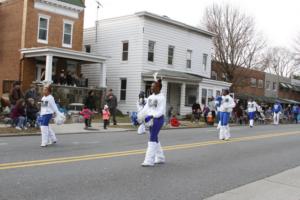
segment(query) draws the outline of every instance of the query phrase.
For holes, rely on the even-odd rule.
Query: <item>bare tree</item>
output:
[[[300,65],[300,32],[298,37],[295,41],[295,56],[296,64],[299,65]]]
[[[212,32],[217,33],[213,40],[215,48],[214,56],[214,60],[220,63],[223,72],[227,77],[228,80],[234,84],[239,81],[238,78],[237,69],[241,67],[248,68],[252,68],[257,67],[260,62],[260,51],[264,48],[265,44],[263,37],[256,32],[254,20],[253,18],[242,13],[237,9],[228,4],[217,5],[219,4],[214,4],[211,6],[206,8],[203,21],[207,29]],[[242,73],[242,70],[238,70],[238,73]]]
[[[289,50],[283,47],[273,47],[268,49],[264,59],[264,65],[265,71],[269,72],[270,73],[276,74],[277,76],[290,77],[294,74],[296,74],[300,72],[300,66],[296,64],[295,58],[295,54],[294,54]]]

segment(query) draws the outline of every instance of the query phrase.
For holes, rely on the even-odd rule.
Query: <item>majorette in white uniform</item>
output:
[[[157,94],[153,94],[148,97],[147,102],[147,103],[144,108],[138,115],[139,120],[143,119],[146,123],[146,125],[149,124],[150,132],[150,137],[144,161],[141,166],[154,166],[154,164],[158,164],[166,162],[165,161],[165,157],[160,143],[158,139],[158,134],[164,123],[164,115],[166,111],[166,101],[165,96],[161,93]]]
[[[56,115],[59,115],[60,113],[55,102],[54,98],[50,93],[48,96],[44,96],[41,100],[41,108],[40,115],[41,115],[39,120],[40,122],[41,136],[42,138],[41,147],[44,147],[50,144],[58,142],[54,132],[50,126],[49,127],[49,123],[52,118],[54,113],[56,113]]]
[[[248,112],[249,122],[249,126],[252,128],[254,125],[254,120],[256,112],[259,108],[258,104],[254,101],[250,99],[248,102],[247,110]]]
[[[227,140],[231,137],[229,128],[229,124],[230,114],[235,106],[235,103],[232,97],[228,94],[229,95],[222,96],[222,99],[220,109],[220,116],[221,126],[219,134],[219,139],[223,140]]]

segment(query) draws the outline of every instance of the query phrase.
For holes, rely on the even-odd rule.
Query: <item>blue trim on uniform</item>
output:
[[[229,122],[230,117],[230,113],[228,112],[221,112],[220,115],[221,126],[227,126]]]
[[[162,116],[158,118],[153,118],[153,124],[150,128],[150,142],[157,142],[158,144],[158,136],[159,132],[164,124],[164,116]]]
[[[248,114],[249,120],[254,120],[255,116],[255,112],[249,112]]]
[[[40,119],[40,125],[43,126],[49,126],[49,123],[52,118],[52,115],[54,114],[45,114],[47,115],[42,115]]]

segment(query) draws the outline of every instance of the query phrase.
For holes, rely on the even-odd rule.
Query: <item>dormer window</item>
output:
[[[38,39],[37,37],[38,43],[48,44],[48,38],[49,26],[50,16],[43,15],[39,15],[38,28]]]
[[[63,43],[62,45],[63,47],[72,48],[72,43],[73,27],[73,22],[68,20],[64,20],[63,27]]]

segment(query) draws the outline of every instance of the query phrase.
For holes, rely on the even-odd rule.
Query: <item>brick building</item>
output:
[[[72,75],[77,76],[89,70],[84,70],[84,64],[94,64],[94,67],[99,68],[102,78],[102,82],[93,82],[93,77],[89,77],[90,86],[97,87],[105,87],[105,67],[104,62],[106,58],[101,56],[96,56],[82,51],[83,43],[84,0],[0,0],[0,91],[0,95],[9,92],[12,82],[17,81],[21,81],[23,89],[26,90],[33,81],[37,83],[44,82],[52,83],[54,78],[56,79],[62,72],[66,75],[66,73],[72,73]]]
[[[300,101],[300,87],[295,84],[290,78],[282,77],[275,75],[252,69],[249,69],[240,67],[235,71],[234,75],[233,84],[231,88],[235,95],[237,97],[241,99],[246,100],[252,96],[256,101],[268,103],[273,103],[277,99],[281,100],[285,104],[292,104]],[[217,80],[224,81],[228,81],[228,80],[219,63],[213,61],[212,68],[212,78]]]

